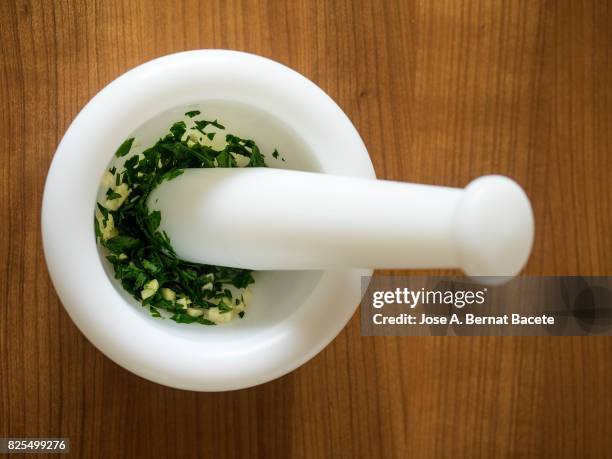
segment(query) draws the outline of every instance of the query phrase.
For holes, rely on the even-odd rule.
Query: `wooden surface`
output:
[[[298,70],[326,90],[348,114],[362,134],[380,178],[462,186],[478,175],[493,172],[508,174],[524,185],[534,204],[538,230],[527,274],[612,275],[612,4],[607,1],[448,1],[240,2],[90,1],[0,1],[0,257],[0,436],[69,436],[76,456],[85,457],[401,457],[455,457],[572,456],[609,457],[612,446],[612,338],[361,338],[357,315],[329,347],[297,371],[263,386],[231,393],[209,394],[173,390],[138,378],[109,361],[84,338],[65,313],[49,281],[41,248],[40,207],[45,175],[58,141],[77,112],[98,90],[127,69],[159,55],[194,48],[232,48],[266,55]]]

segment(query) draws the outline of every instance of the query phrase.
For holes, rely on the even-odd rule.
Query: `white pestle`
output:
[[[532,247],[534,227],[531,205],[525,193],[517,183],[504,176],[483,176],[473,181],[464,189],[265,168],[187,169],[181,176],[162,184],[152,192],[148,202],[150,209],[162,211],[161,229],[166,231],[178,256],[193,262],[261,270],[292,270],[350,268],[461,268],[470,276],[514,276],[526,263]]]

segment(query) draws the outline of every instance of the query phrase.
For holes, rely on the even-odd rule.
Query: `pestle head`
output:
[[[513,276],[519,273],[527,261],[531,251],[534,235],[534,219],[530,202],[525,192],[516,182],[504,176],[491,175],[481,177],[473,181],[466,187],[455,211],[454,233],[460,266],[469,276]]]

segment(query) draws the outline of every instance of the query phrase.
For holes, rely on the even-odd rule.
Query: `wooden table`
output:
[[[260,387],[229,393],[194,393],[167,388],[136,377],[107,359],[84,338],[65,313],[48,278],[40,241],[40,207],[45,175],[58,141],[77,112],[98,90],[127,69],[160,55],[193,48],[230,48],[257,53],[285,63],[319,84],[349,115],[364,138],[380,178],[462,186],[478,175],[496,172],[512,176],[525,187],[534,204],[538,234],[526,274],[612,275],[612,4],[605,1],[369,1],[307,2],[23,1],[0,1],[1,90],[0,186],[0,436],[67,436],[77,457],[131,457],[413,457],[609,456],[612,445],[612,338],[361,338],[357,315],[329,347],[297,371]]]

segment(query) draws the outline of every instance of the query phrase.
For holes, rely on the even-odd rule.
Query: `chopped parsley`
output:
[[[134,140],[134,138],[129,138],[123,142],[116,152],[116,157],[122,157],[126,155],[130,150]]]
[[[194,111],[189,111],[184,114],[190,118],[192,118],[200,114],[201,112],[197,110],[192,110]]]
[[[146,201],[152,190],[165,180],[172,180],[188,168],[238,167],[237,156],[248,158],[247,167],[266,167],[265,158],[254,141],[229,134],[225,135],[226,145],[220,150],[213,149],[210,142],[219,131],[226,128],[216,120],[191,119],[201,114],[197,109],[186,113],[189,125],[184,120],[174,123],[167,134],[141,153],[133,154],[126,159],[122,170],[113,165],[106,173],[108,180],[104,203],[97,203],[94,221],[96,240],[110,252],[106,257],[113,267],[115,275],[127,292],[147,307],[152,317],[166,317],[178,323],[195,323],[210,325],[227,321],[233,316],[244,317],[245,290],[254,280],[249,270],[199,264],[181,260],[176,255],[167,234],[159,229],[162,216],[159,211],[149,211]],[[135,138],[129,138],[121,144],[115,155],[118,159],[127,156],[132,148]],[[279,154],[275,149],[273,157],[278,158]],[[235,287],[233,295],[228,286]]]
[[[280,155],[278,151],[278,150],[275,149],[272,154],[272,155],[274,159],[278,159]],[[285,160],[286,159],[281,157],[281,159],[284,163]]]

